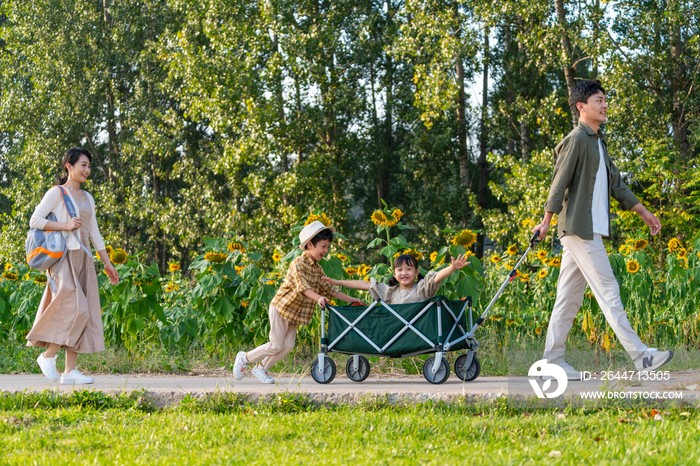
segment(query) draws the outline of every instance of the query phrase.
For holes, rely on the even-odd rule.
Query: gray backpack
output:
[[[53,276],[58,272],[67,254],[67,245],[61,231],[47,230],[39,230],[33,228],[29,230],[25,244],[26,257],[29,268],[40,271],[46,271],[48,276],[48,282],[54,294],[57,292]],[[73,218],[78,216],[74,206],[68,193],[63,186],[55,186],[61,193],[64,205],[70,217]],[[72,230],[71,234],[75,236],[81,247],[88,255],[93,256],[82,243],[76,233],[76,230]],[[50,213],[46,218],[50,221],[55,221],[57,220],[54,214]],[[58,264],[52,275],[48,269],[58,262]]]

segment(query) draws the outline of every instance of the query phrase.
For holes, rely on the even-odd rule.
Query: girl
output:
[[[94,200],[91,195],[80,189],[81,184],[85,183],[90,173],[91,155],[86,149],[74,148],[67,151],[62,160],[62,167],[66,175],[56,180],[56,184],[64,186],[79,217],[71,218],[66,209],[60,189],[54,186],[47,192],[31,218],[30,227],[42,230],[61,230],[65,236],[68,252],[60,269],[56,270],[58,263],[48,270],[55,280],[56,294],[47,286],[41,301],[32,330],[27,334],[28,346],[47,348],[37,361],[44,375],[55,382],[59,380],[56,368],[57,351],[61,348],[66,350],[65,369],[60,378],[60,384],[87,384],[95,382],[92,378],[82,375],[76,368],[78,353],[91,353],[105,350],[99,292],[93,257],[83,249],[90,239],[104,264],[105,271],[113,286],[119,281],[118,273],[110,261],[97,225]],[[50,212],[55,215],[56,221],[46,220]]]
[[[468,258],[460,254],[456,259],[452,258],[451,265],[437,272],[431,270],[425,277],[419,272],[417,260],[413,256],[405,254],[397,257],[394,262],[393,271],[393,276],[387,284],[379,283],[372,277],[369,282],[362,280],[339,280],[323,277],[323,280],[334,286],[340,286],[369,292],[373,299],[377,300],[381,299],[388,304],[400,304],[424,301],[430,298],[436,294],[441,282],[448,277],[455,271],[465,267]]]

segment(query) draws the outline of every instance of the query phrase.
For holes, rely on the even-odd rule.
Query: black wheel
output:
[[[358,369],[359,370],[355,371],[353,365],[354,367],[353,361],[354,357],[349,358],[346,365],[346,373],[349,379],[355,382],[361,382],[365,380],[369,376],[370,370],[370,365],[368,360],[364,356],[359,356]]]
[[[330,357],[326,356],[324,358],[324,369],[323,374],[319,369],[319,361],[317,356],[311,366],[311,375],[314,380],[318,383],[323,384],[327,384],[331,382],[335,377],[336,373],[336,366],[333,360]]]
[[[466,382],[473,381],[479,376],[480,372],[480,363],[475,353],[469,366],[470,367],[466,367],[468,356],[468,354],[464,354],[457,358],[454,365],[454,370],[457,377]]]
[[[425,377],[430,383],[435,384],[441,384],[445,382],[449,377],[450,373],[450,368],[445,358],[441,358],[440,368],[433,374],[433,367],[435,363],[435,358],[436,357],[432,356],[426,360],[423,367],[423,372]]]

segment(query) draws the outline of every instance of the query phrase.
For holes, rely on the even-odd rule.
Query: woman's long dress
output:
[[[93,258],[82,249],[70,250],[55,278],[57,293],[53,294],[50,286],[47,285],[38,310],[33,327],[27,336],[28,346],[47,347],[53,343],[61,345],[64,349],[79,353],[90,353],[103,351],[105,347],[101,313],[98,282]],[[82,225],[89,225],[92,219],[92,206],[87,198],[83,201],[76,201]],[[90,245],[86,227],[78,230],[83,244],[89,249]]]

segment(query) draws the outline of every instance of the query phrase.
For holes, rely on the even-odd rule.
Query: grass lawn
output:
[[[299,395],[279,398],[267,404],[249,404],[233,395],[225,395],[205,401],[186,400],[177,408],[154,410],[136,394],[111,397],[94,392],[76,392],[65,397],[45,392],[41,394],[0,396],[0,464],[224,464],[279,465],[302,464],[403,465],[524,464],[698,464],[700,460],[700,414],[696,410],[668,409],[661,413],[662,420],[655,420],[650,408],[610,408],[603,410],[588,408],[522,411],[511,410],[503,400],[486,405],[430,404],[407,407],[395,407],[376,402],[350,407],[316,407]]]

